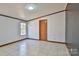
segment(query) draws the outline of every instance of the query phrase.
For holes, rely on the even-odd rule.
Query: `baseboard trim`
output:
[[[29,38],[26,39],[34,40],[38,40],[40,39]]]
[[[70,49],[72,48],[71,45],[73,44],[70,43],[66,43],[66,46],[68,50],[70,55],[72,56],[71,53]]]
[[[65,42],[61,42],[55,41],[47,41],[50,42],[55,43],[66,44]]]
[[[67,43],[64,42],[52,41],[47,40],[46,42],[56,43],[65,44]],[[36,40],[43,41],[39,39],[30,38],[27,39],[34,40]]]
[[[0,45],[0,47],[6,46],[17,42],[22,41],[27,39],[28,38],[23,38],[25,39],[22,39],[15,41],[4,44]]]

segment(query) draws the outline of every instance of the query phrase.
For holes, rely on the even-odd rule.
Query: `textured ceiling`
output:
[[[30,11],[25,8],[25,4],[27,6],[28,3],[10,3],[6,4],[8,3],[2,3],[4,4],[0,4],[0,13],[3,14],[8,15],[19,18],[23,19],[28,20],[41,16],[55,12],[62,10],[64,10],[65,9],[67,4],[65,3],[40,3],[36,4],[37,6],[36,10]]]

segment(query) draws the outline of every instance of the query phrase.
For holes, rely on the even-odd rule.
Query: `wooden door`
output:
[[[47,40],[47,20],[40,20],[39,23],[39,39],[45,41]]]

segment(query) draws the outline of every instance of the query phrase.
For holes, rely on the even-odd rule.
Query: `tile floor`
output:
[[[69,53],[65,45],[65,44],[54,43],[42,41],[32,40],[27,39],[29,40],[25,40],[12,44],[2,47],[0,47],[0,56],[69,56]]]

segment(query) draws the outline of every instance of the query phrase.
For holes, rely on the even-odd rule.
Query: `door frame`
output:
[[[41,41],[40,37],[41,39],[40,35],[41,36],[40,32],[41,32],[40,28],[41,30],[41,25],[40,27],[41,23],[40,22],[42,21],[46,21],[47,22],[46,26],[47,24],[46,28],[49,28],[48,27],[48,23],[47,20],[48,19],[43,19],[39,20],[39,41],[40,39]],[[46,33],[46,40],[44,41],[47,41],[48,35],[48,30],[46,29],[47,32]]]

